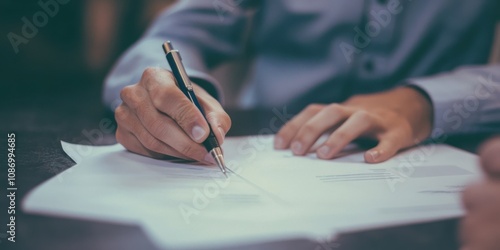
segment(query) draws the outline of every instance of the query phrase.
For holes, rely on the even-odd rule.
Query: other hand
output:
[[[466,215],[462,221],[461,228],[462,250],[496,250],[500,249],[500,137],[488,141],[481,147],[480,154],[481,164],[487,176],[485,180],[480,183],[472,185],[466,189],[463,195],[463,201],[466,211]]]
[[[368,138],[378,140],[378,145],[364,153],[365,162],[376,163],[384,161],[395,155],[399,150],[413,145],[425,139],[430,135],[432,124],[432,106],[428,98],[418,91],[409,87],[401,87],[393,90],[374,94],[354,96],[343,103],[326,105],[314,104],[310,105],[280,129],[275,138],[275,149],[291,149],[295,155],[306,155],[321,135],[333,130],[326,141],[316,151],[317,156],[322,159],[332,159],[349,143],[358,138]]]

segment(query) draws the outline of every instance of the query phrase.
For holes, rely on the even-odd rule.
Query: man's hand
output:
[[[481,183],[473,185],[467,188],[463,195],[463,202],[467,211],[466,215],[462,221],[461,230],[462,250],[496,250],[500,249],[500,137],[488,141],[483,145],[480,151],[481,164],[488,178]]]
[[[423,140],[429,136],[432,125],[432,106],[429,100],[420,92],[410,87],[402,87],[389,91],[375,94],[354,96],[342,104],[319,105],[315,104],[309,106],[290,121],[278,132],[275,138],[275,149],[291,149],[295,155],[306,155],[320,136],[329,131],[333,130],[326,141],[315,151],[318,157],[324,159],[332,159],[348,144],[358,138],[368,138],[378,140],[378,145],[365,153],[365,162],[376,163],[384,161],[395,155],[399,150],[413,145]]]
[[[169,156],[208,163],[212,163],[212,158],[201,144],[207,137],[209,133],[209,127],[201,113],[188,99],[176,85],[173,75],[169,71],[158,68],[148,68],[144,72],[139,83],[124,88],[121,92],[121,98],[123,102],[115,111],[115,116],[118,126],[116,134],[117,141],[130,151],[143,155],[158,158]],[[194,84],[196,94],[200,104],[204,107],[207,118],[218,140],[222,143],[225,135],[231,126],[231,120],[218,102],[203,89]]]

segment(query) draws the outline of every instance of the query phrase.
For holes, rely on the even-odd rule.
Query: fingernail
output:
[[[318,155],[323,158],[327,158],[329,153],[330,153],[331,149],[330,147],[325,145],[326,146],[321,146],[318,150]]]
[[[378,151],[370,151],[369,154],[374,162],[375,161],[376,161],[379,156],[380,156],[380,152]]]
[[[301,154],[302,152],[302,144],[299,142],[293,142],[291,146],[292,151],[296,154]]]
[[[194,140],[198,142],[199,141],[203,138],[206,132],[201,126],[195,125],[192,130],[192,136]]]
[[[276,149],[280,149],[284,148],[284,141],[281,137],[277,136],[276,136],[274,140],[274,146]]]
[[[211,154],[209,153],[207,153],[204,158],[204,161],[211,164],[216,164],[215,160]]]

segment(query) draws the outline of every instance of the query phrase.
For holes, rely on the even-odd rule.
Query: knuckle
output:
[[[122,88],[122,90],[120,92],[120,98],[121,98],[123,102],[128,103],[131,98],[132,93],[133,89],[133,85],[129,85]]]
[[[158,108],[163,107],[170,107],[169,103],[173,103],[172,102],[173,97],[172,86],[168,85],[166,86],[162,86],[151,92],[153,101],[153,105]]]
[[[344,109],[342,105],[335,103],[333,104],[328,105],[328,107],[327,107],[329,112],[331,113],[335,113],[342,114],[344,111]]]
[[[151,121],[149,125],[149,129],[154,136],[156,136],[161,139],[165,133],[165,131],[168,131],[168,129],[165,129],[165,123],[164,123],[159,119],[155,119]]]
[[[121,105],[115,109],[115,114],[114,112],[115,118],[115,119],[117,122],[118,123],[124,123],[127,119],[129,114],[126,108],[125,108]]]
[[[335,133],[335,138],[341,141],[343,141],[347,140],[349,135],[346,132],[342,131],[338,131],[336,132]]]
[[[323,108],[323,105],[319,104],[315,104],[317,103],[313,104],[309,104],[306,108],[306,111],[309,112],[314,112],[314,113],[319,111],[319,110]]]
[[[195,117],[198,115],[192,103],[186,101],[178,104],[173,114],[174,114],[172,118],[182,127],[185,128],[194,122]]]
[[[186,156],[191,157],[196,154],[196,150],[194,146],[191,144],[186,144],[182,146],[180,150],[180,153]]]
[[[142,76],[141,77],[141,82],[147,82],[153,77],[157,74],[158,70],[157,68],[153,67],[147,67],[143,72]]]
[[[157,152],[161,152],[162,146],[161,148],[161,143],[153,137],[143,137],[141,141],[141,142],[143,145],[143,146],[152,151]]]
[[[206,116],[207,120],[213,122],[217,122],[221,119],[219,119],[220,115],[220,113],[215,111],[209,111],[211,112],[207,112],[205,116]]]
[[[134,104],[131,108],[135,114],[137,114],[138,119],[141,120],[147,120],[150,115],[149,111],[148,113],[148,108],[147,108],[138,101],[139,102],[135,102],[135,106]]]
[[[371,120],[371,114],[365,110],[358,110],[357,112],[356,110],[356,115],[362,120],[367,120],[365,121]]]
[[[149,93],[155,93],[158,89],[161,86],[155,81],[150,81],[149,79],[151,78],[145,78],[147,79],[146,81],[144,77],[143,79],[142,77],[140,83]]]
[[[125,146],[126,147],[124,143],[125,141],[125,136],[120,126],[119,126],[117,130],[115,135],[117,142]]]
[[[279,132],[280,135],[289,136],[290,136],[291,133],[293,133],[293,131],[297,131],[298,127],[298,126],[290,122],[289,122],[285,124]]]
[[[175,85],[175,80],[172,73],[164,69],[157,67],[149,67],[144,70],[144,71],[141,78],[140,84],[145,87],[148,91],[153,92],[157,91],[157,90],[163,86],[168,85],[172,86]]]
[[[154,91],[156,92],[152,92],[152,101],[153,105],[157,108],[163,107],[165,102],[166,101],[162,98],[160,97],[163,96],[159,93],[162,91]]]
[[[351,96],[351,97],[347,99],[346,103],[356,104],[364,101],[362,100],[367,97],[364,96],[366,95],[361,94],[356,94],[358,95]]]
[[[130,108],[134,110],[138,108],[137,107],[141,106],[140,104],[144,101],[144,97],[137,88],[136,85],[132,85],[126,87],[122,89],[121,94],[122,99]]]
[[[314,124],[307,122],[307,123],[303,125],[302,130],[302,132],[307,132],[305,133],[313,132],[317,130],[317,128]]]

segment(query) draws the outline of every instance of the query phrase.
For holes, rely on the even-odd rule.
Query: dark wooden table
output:
[[[60,140],[78,143],[89,138],[84,131],[99,130],[99,123],[105,119],[113,120],[113,115],[100,104],[100,86],[71,85],[75,78],[67,78],[68,84],[62,84],[50,87],[20,88],[2,90],[0,105],[0,161],[2,165],[0,176],[3,191],[6,186],[6,161],[7,133],[12,132],[16,133],[16,155],[17,163],[16,182],[17,190],[16,231],[16,244],[6,241],[7,199],[2,191],[0,208],[1,214],[0,249],[80,249],[84,250],[111,249],[156,249],[139,227],[87,220],[81,220],[26,214],[20,210],[20,203],[26,193],[48,179],[70,167],[75,164],[64,154],[60,146]],[[320,245],[302,240],[291,242],[285,247],[276,241],[257,246],[246,246],[238,249],[259,249],[264,248],[285,249],[291,246],[298,249],[373,249],[377,250],[422,249],[457,249],[458,244],[457,235],[458,220],[446,220],[436,222],[367,231],[343,235],[337,240]],[[233,121],[233,127],[229,135],[244,135],[275,132],[276,127],[270,123],[281,125],[280,113],[283,116],[283,108],[273,110],[229,111]],[[485,135],[449,139],[450,143],[473,150]],[[95,137],[92,144],[115,144],[114,134],[110,133],[102,133],[103,137]]]

